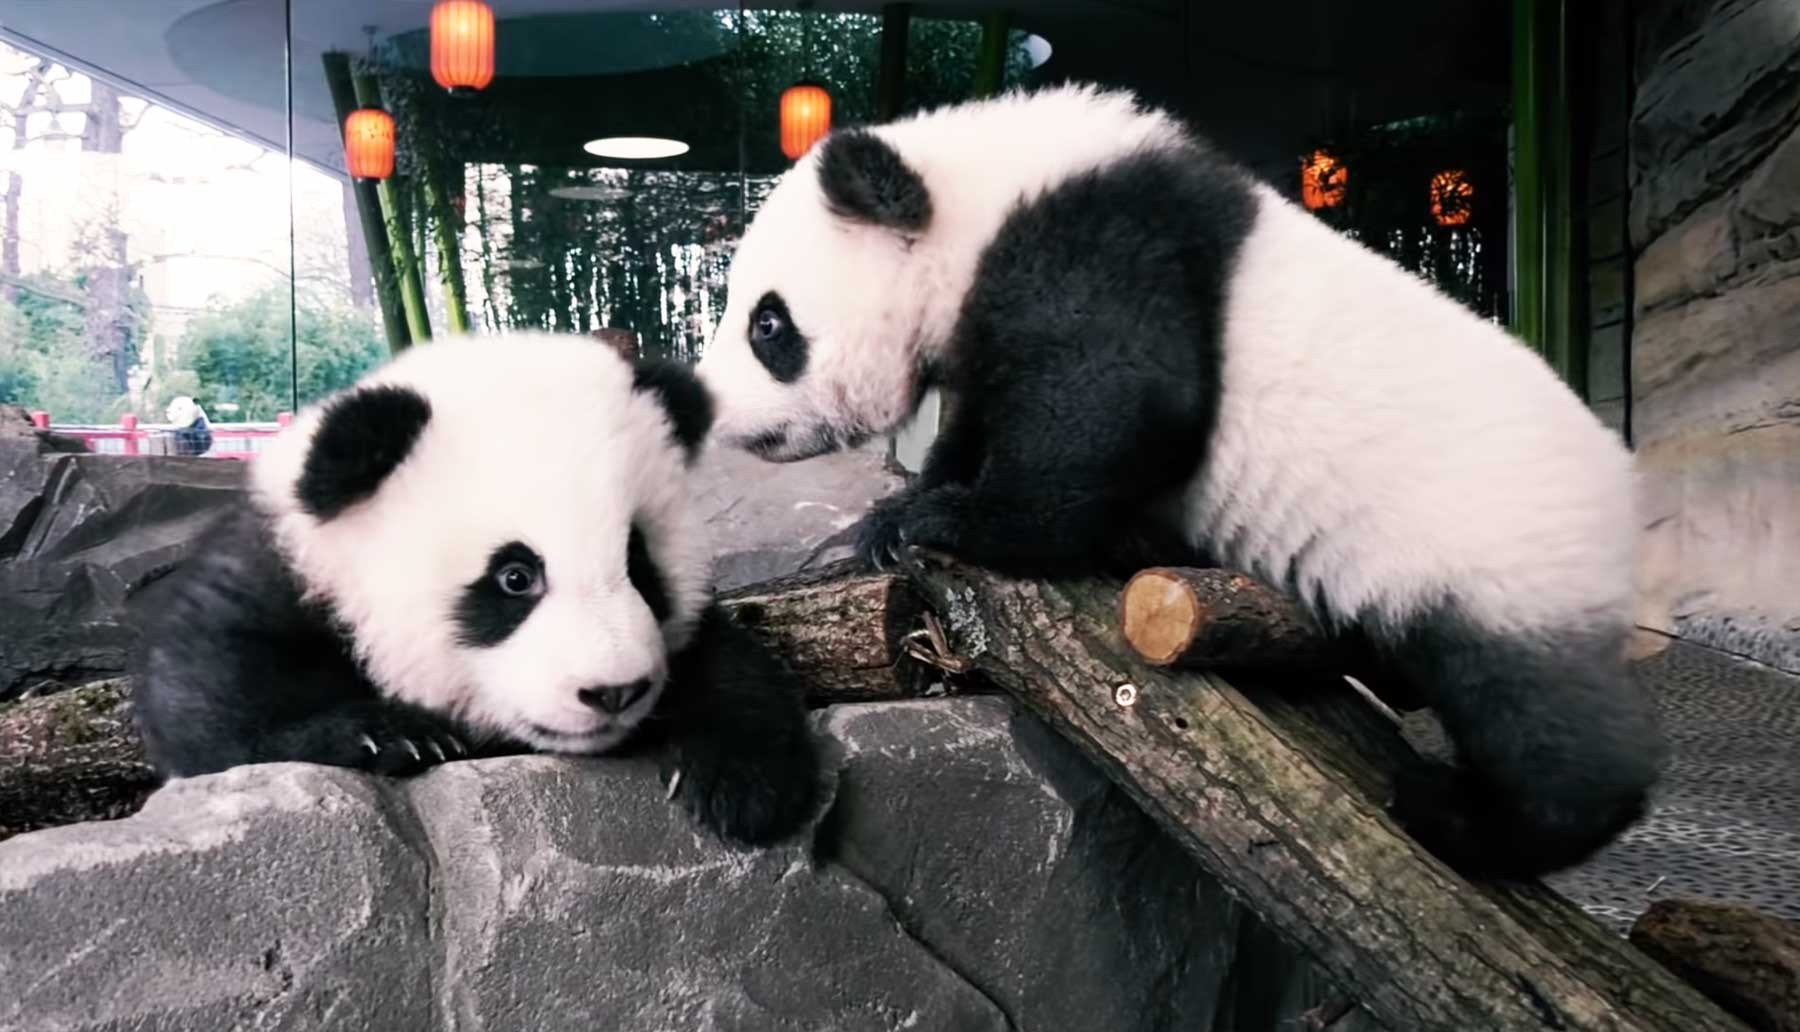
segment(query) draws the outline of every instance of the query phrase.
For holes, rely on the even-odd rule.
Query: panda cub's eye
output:
[[[764,307],[758,310],[753,321],[752,330],[753,341],[760,343],[768,343],[777,339],[785,328],[785,322],[780,313],[770,307]]]
[[[495,582],[502,592],[509,596],[522,597],[537,593],[539,582],[539,572],[531,565],[516,561],[505,564],[494,575]]]

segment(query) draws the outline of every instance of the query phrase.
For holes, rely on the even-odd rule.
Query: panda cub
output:
[[[711,401],[683,366],[629,363],[611,349],[581,338],[527,334],[443,341],[409,351],[298,417],[250,466],[250,489],[181,565],[134,596],[131,605],[141,637],[133,669],[135,702],[151,762],[166,776],[192,776],[250,763],[298,760],[400,775],[467,754],[527,751],[591,754],[663,739],[665,775],[698,822],[733,841],[761,845],[796,830],[814,805],[817,762],[797,685],[710,600],[710,547],[688,491],[689,468],[711,424]],[[496,418],[496,412],[533,413],[530,419]]]
[[[1459,750],[1459,767],[1406,770],[1396,786],[1395,815],[1427,846],[1468,874],[1534,876],[1579,862],[1639,817],[1666,748],[1649,701],[1628,677],[1622,653],[1632,622],[1634,484],[1629,453],[1533,352],[1388,260],[1333,230],[1131,95],[1072,86],[957,106],[877,128],[836,131],[816,146],[774,188],[735,252],[721,325],[697,371],[716,395],[718,436],[773,461],[797,461],[897,430],[932,386],[944,388],[949,415],[915,483],[878,504],[861,525],[861,552],[880,565],[904,545],[928,546],[1004,572],[1041,576],[1125,571],[1154,563],[1221,562],[1286,589],[1330,626],[1375,645],[1400,679],[1434,706]]]

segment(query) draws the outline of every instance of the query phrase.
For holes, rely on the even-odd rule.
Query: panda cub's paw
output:
[[[716,736],[696,736],[665,752],[662,763],[662,781],[698,823],[729,842],[750,847],[768,846],[787,838],[801,828],[813,811],[818,792],[818,763],[814,744],[803,730],[797,734],[759,743]]]
[[[878,571],[898,565],[905,549],[920,548],[955,554],[962,541],[961,529],[964,516],[966,489],[959,485],[942,485],[923,492],[905,491],[885,497],[875,502],[859,524],[856,553],[868,567]]]
[[[407,776],[447,761],[469,756],[469,748],[460,735],[441,718],[415,709],[385,702],[361,702],[341,706],[291,729],[281,735],[272,758],[351,768],[389,776]]]

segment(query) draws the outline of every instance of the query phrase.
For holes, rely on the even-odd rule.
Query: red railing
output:
[[[177,428],[159,424],[142,425],[135,414],[125,414],[116,425],[92,424],[53,424],[49,413],[40,410],[31,412],[32,423],[38,428],[83,440],[90,452],[133,456],[178,454],[174,441]],[[279,413],[275,423],[213,423],[208,426],[213,441],[203,457],[244,461],[255,457],[265,439],[272,437],[291,422],[291,413]]]

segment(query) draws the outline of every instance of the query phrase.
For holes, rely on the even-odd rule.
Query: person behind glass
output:
[[[174,427],[174,453],[183,456],[198,456],[207,452],[213,441],[205,411],[190,396],[175,397],[166,408],[165,421]]]

